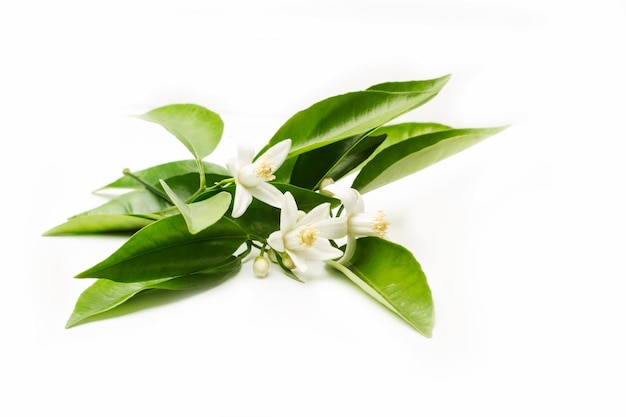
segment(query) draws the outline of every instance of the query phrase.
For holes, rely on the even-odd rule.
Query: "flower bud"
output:
[[[329,177],[325,177],[321,182],[319,189],[319,193],[326,196],[333,197],[333,193],[327,190],[326,189],[327,186],[335,183],[333,179]]]
[[[287,268],[291,270],[291,269],[295,269],[296,265],[288,254],[285,253],[281,255],[283,265]]]
[[[277,263],[277,257],[276,252],[272,249],[271,249],[267,252],[268,254],[268,256],[271,262],[276,263]]]
[[[255,259],[253,263],[253,273],[258,277],[262,278],[267,276],[269,269],[269,262],[264,256],[260,255],[255,258]]]

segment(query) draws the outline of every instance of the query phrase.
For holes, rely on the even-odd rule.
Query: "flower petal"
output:
[[[282,233],[279,231],[275,231],[268,236],[267,242],[272,248],[273,249],[278,252],[284,252],[285,250]]]
[[[243,167],[252,163],[254,155],[254,150],[250,147],[245,145],[239,144],[238,147],[238,168]]]
[[[330,184],[325,187],[325,190],[329,191],[342,201],[347,215],[350,215],[355,213],[359,213],[364,211],[364,205],[363,200],[359,192],[353,188],[349,188],[336,184]]]
[[[264,183],[263,179],[258,177],[255,171],[255,164],[249,164],[244,166],[240,166],[238,170],[238,176],[237,181],[244,186],[249,188],[258,186],[259,184]]]
[[[231,158],[226,162],[226,166],[228,170],[235,180],[236,181],[238,181],[238,164],[237,159],[233,158]]]
[[[377,213],[358,213],[351,216],[348,221],[348,233],[357,237],[374,236],[384,237],[389,222],[385,220],[383,211],[381,211]]]
[[[297,222],[299,227],[301,225],[311,224],[328,219],[330,215],[330,203],[322,203],[314,208],[310,211]]]
[[[295,271],[301,272],[305,272],[307,270],[307,266],[306,261],[304,258],[300,257],[301,252],[300,251],[297,255],[294,251],[286,250],[287,254],[289,255],[295,266]]]
[[[295,229],[287,231],[283,234],[283,240],[285,247],[289,250],[298,250],[302,248],[302,246],[298,237],[298,229]]]
[[[302,251],[298,251],[298,255],[299,255],[305,259],[316,260],[324,261],[341,257],[344,253],[340,249],[336,248],[330,244],[328,240],[324,239],[317,239],[313,246]]]
[[[280,228],[284,235],[285,234],[296,227],[297,220],[298,214],[298,210],[297,205],[293,196],[290,192],[286,192],[283,196],[283,201],[281,207],[280,224]]]
[[[350,260],[352,256],[353,256],[356,249],[356,239],[353,235],[348,235],[345,248],[345,251],[343,255],[338,261],[340,263],[344,263]]]
[[[291,147],[291,139],[286,139],[276,144],[271,147],[257,159],[260,160],[265,160],[272,164],[277,169],[282,165],[286,158],[288,154]]]
[[[237,218],[244,214],[247,209],[252,201],[252,194],[244,187],[238,184],[236,186],[232,214],[231,212],[233,218]]]
[[[274,207],[280,208],[283,202],[283,193],[274,186],[266,182],[262,182],[256,186],[248,189],[253,197],[265,203]]]
[[[347,224],[346,217],[336,217],[334,218],[327,218],[323,220],[316,222],[312,225],[319,233],[320,237],[328,239],[338,239],[346,236],[348,227]]]

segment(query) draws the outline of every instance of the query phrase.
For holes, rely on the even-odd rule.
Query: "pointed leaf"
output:
[[[369,135],[357,143],[337,162],[325,176],[333,179],[334,180],[338,180],[349,174],[353,170],[355,169],[374,152],[375,152],[384,141],[386,137],[385,135],[377,135],[373,136]]]
[[[335,261],[328,261],[329,265],[341,272],[379,302],[408,323],[424,336],[431,337],[434,320],[434,312],[431,292],[421,267],[410,251],[399,245],[377,237],[358,238],[355,254],[344,266]]]
[[[440,131],[452,129],[452,127],[436,123],[414,122],[402,123],[382,126],[375,131],[374,134],[379,135],[386,135],[385,139],[382,143],[372,154],[367,160],[368,161],[383,150],[392,145],[417,136]]]
[[[190,274],[220,265],[246,241],[248,235],[230,219],[223,218],[208,228],[196,234],[191,234],[182,216],[176,215],[161,219],[141,229],[116,251],[100,263],[77,275],[77,278],[105,278],[120,282],[137,282],[166,277]]]
[[[241,262],[239,258],[232,257],[224,264],[214,269],[184,276],[163,278],[139,282],[127,283],[117,282],[105,279],[98,279],[79,296],[74,309],[67,323],[66,328],[72,327],[88,318],[113,309],[124,303],[139,293],[148,290],[186,290],[204,287],[211,287],[219,284],[227,279],[235,271],[239,269]]]
[[[285,139],[290,138],[292,142],[289,158],[311,150],[322,147],[342,139],[362,134],[378,127],[432,99],[441,90],[448,80],[450,76],[446,76],[431,80],[390,83],[380,84],[363,91],[353,92],[328,98],[312,105],[308,108],[297,113],[282,125],[259,155],[273,145]]]
[[[160,179],[168,180],[173,177],[198,172],[198,167],[196,161],[192,160],[182,160],[158,165],[138,171],[131,172],[136,176],[153,185],[158,185]],[[129,176],[123,176],[112,182],[102,187],[97,191],[109,188],[129,188],[140,189],[144,186]],[[229,172],[223,167],[219,165],[203,161],[204,172],[207,174],[216,174],[225,178],[230,176]]]
[[[43,236],[53,236],[104,233],[134,232],[146,226],[154,221],[154,219],[134,215],[122,214],[94,214],[92,215],[76,217],[70,219],[66,222],[55,227],[45,232]]]
[[[368,134],[364,134],[351,137],[311,151],[302,154],[298,156],[291,176],[291,183],[304,188],[313,189],[317,189],[324,178],[329,177],[333,178],[335,181],[341,178],[366,159],[384,140],[386,136],[368,136]]]
[[[212,225],[224,216],[230,205],[233,196],[227,192],[221,192],[205,200],[189,204],[187,204],[169,187],[165,181],[161,180],[161,184],[165,191],[182,215],[186,223],[191,234],[196,234]]]
[[[194,156],[196,160],[201,160],[210,154],[217,146],[221,138],[223,131],[223,122],[219,115],[201,106],[193,104],[174,104],[161,107],[153,110],[139,117],[140,118],[161,125],[180,140]]]
[[[49,236],[75,234],[85,234],[131,232],[136,231],[162,217],[159,213],[170,207],[169,203],[146,190],[135,190],[118,196],[95,208],[71,217],[65,222],[45,232],[43,236]]]
[[[382,126],[375,130],[374,134],[379,135],[386,135],[385,139],[366,160],[361,162],[352,172],[360,171],[366,164],[384,149],[385,149],[392,145],[411,138],[425,134],[439,131],[452,129],[452,127],[436,123],[422,122],[408,122]]]
[[[168,202],[145,189],[141,189],[128,192],[113,198],[105,203],[93,209],[83,212],[72,217],[72,218],[98,214],[139,214],[139,215],[159,212],[172,206]]]
[[[414,137],[400,142],[384,149],[369,161],[361,170],[351,186],[363,194],[414,173],[439,161],[457,153],[503,130],[505,126],[496,128],[452,129],[435,132]]]

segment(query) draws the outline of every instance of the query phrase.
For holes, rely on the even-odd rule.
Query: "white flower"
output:
[[[291,139],[286,139],[274,145],[253,162],[253,149],[245,147],[238,148],[238,158],[229,160],[226,165],[235,181],[236,185],[232,217],[237,218],[244,214],[252,201],[253,197],[275,207],[281,207],[283,195],[277,188],[267,182],[275,179],[274,174],[286,159],[291,145]]]
[[[335,196],[341,200],[343,204],[347,227],[347,239],[345,252],[343,256],[339,261],[341,263],[348,261],[355,252],[356,238],[367,236],[376,236],[384,238],[386,234],[387,228],[390,223],[385,218],[385,214],[380,210],[374,213],[365,213],[364,204],[362,197],[358,191],[352,188],[348,188],[335,184],[327,184],[324,190],[330,192]]]
[[[286,253],[294,263],[296,271],[304,272],[307,268],[306,260],[328,260],[337,258],[343,255],[342,251],[332,246],[328,239],[343,238],[346,234],[346,223],[344,218],[330,218],[330,203],[324,203],[316,207],[299,219],[297,206],[294,197],[287,191],[284,196],[280,218],[280,230],[273,232],[269,237],[267,242],[274,250],[280,253]]]

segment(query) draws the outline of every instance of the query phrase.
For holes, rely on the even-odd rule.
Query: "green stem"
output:
[[[253,245],[252,241],[248,240],[246,243],[247,247],[245,251],[238,255],[237,254],[237,258],[242,259],[246,257],[251,251]]]
[[[206,178],[204,170],[204,166],[201,159],[196,159],[196,163],[198,168],[200,184],[199,190],[204,190],[206,187]]]
[[[139,177],[135,175],[126,167],[123,171],[123,175],[127,176],[133,179],[143,185],[146,189],[164,200],[170,204],[173,204],[169,197],[165,193]]]
[[[260,250],[262,255],[263,252],[265,247],[265,245],[261,245],[256,243],[252,241],[251,240],[251,245]]]
[[[214,185],[210,187],[206,187],[206,183],[204,187],[201,187],[192,195],[186,200],[187,204],[194,202],[197,198],[199,196],[205,192],[209,192],[221,188],[223,188],[231,183],[234,183],[234,178],[228,178],[214,184]]]

